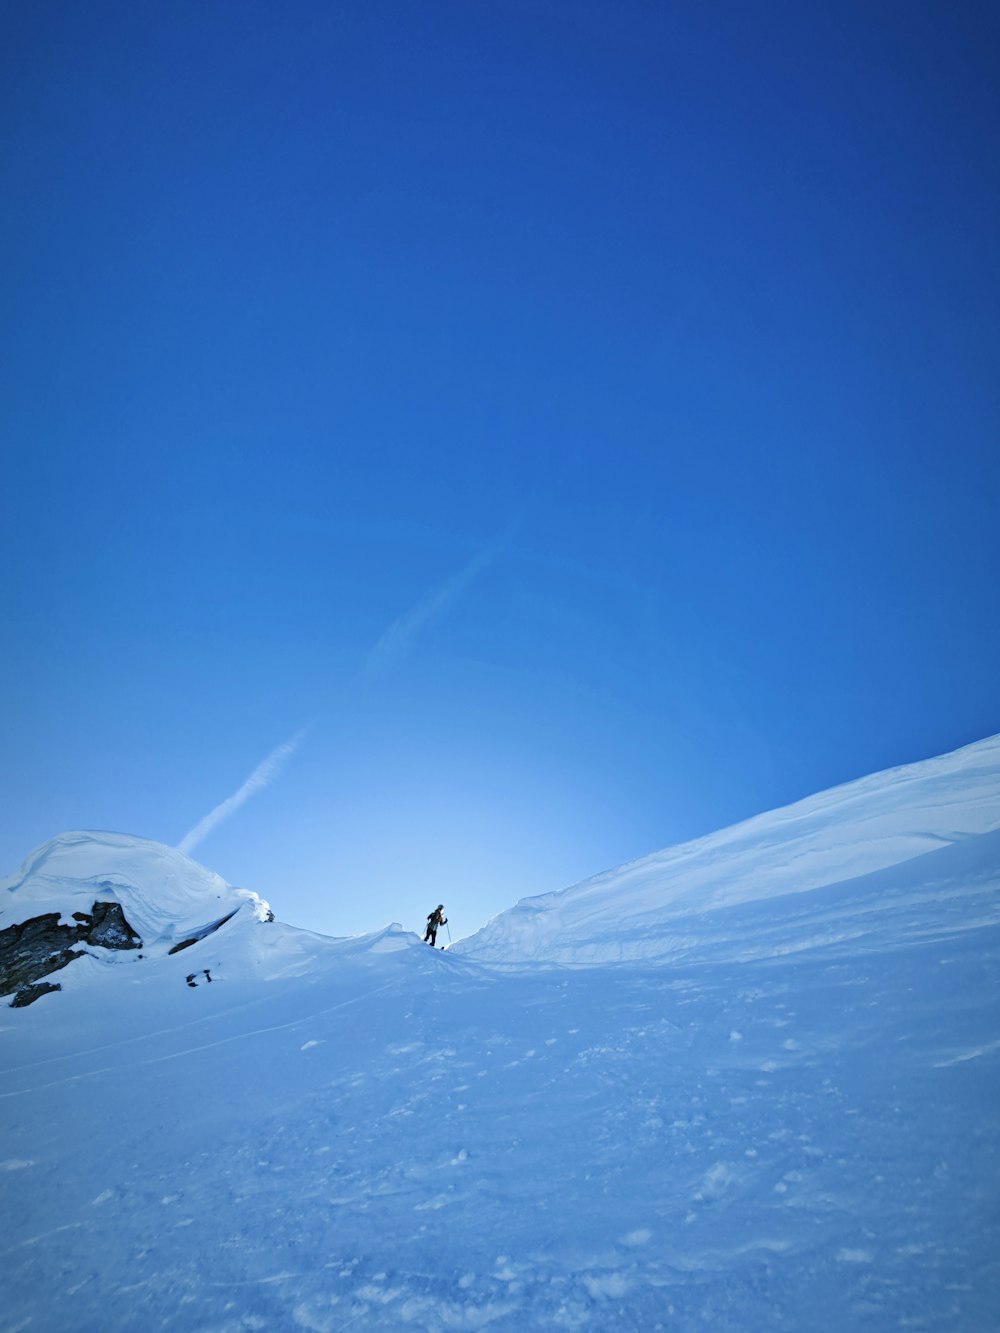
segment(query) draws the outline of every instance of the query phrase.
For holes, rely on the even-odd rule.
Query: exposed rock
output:
[[[89,944],[115,950],[141,948],[142,941],[126,920],[120,904],[96,901],[89,915],[81,912],[73,913],[74,925],[60,924],[60,913],[47,913],[0,930],[0,994],[17,993],[11,1007],[23,1007],[58,986],[34,984],[44,977],[66,966],[84,953],[80,945]]]
[[[18,990],[10,1004],[11,1008],[26,1007],[44,994],[61,991],[61,984],[42,981],[26,986]]]
[[[81,925],[61,925],[59,913],[48,913],[0,931],[0,994],[16,991],[65,966],[79,956],[73,947],[82,941],[89,927]]]
[[[88,936],[88,943],[111,949],[139,949],[142,945],[142,941],[126,920],[121,905],[116,902],[95,902],[92,909],[93,923]]]

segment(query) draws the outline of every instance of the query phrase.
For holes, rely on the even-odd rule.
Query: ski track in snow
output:
[[[145,1056],[115,1065],[102,1066],[39,1085],[0,1092],[0,1099],[40,1093],[73,1081],[93,1078],[123,1068],[133,1069],[138,1065],[149,1065],[187,1057],[235,1042],[259,1038],[270,1033],[298,1027],[316,1021],[337,1010],[361,1004],[381,991],[389,988],[390,983],[373,991],[354,996],[311,1014],[280,1024],[237,1032],[196,1046],[185,1046],[165,1054]],[[30,1064],[11,1071],[18,1072],[37,1067]],[[320,1044],[315,1041],[309,1041],[301,1049]],[[99,1048],[103,1050],[115,1049],[115,1044]],[[61,1057],[54,1057],[44,1063],[53,1063]],[[71,1058],[79,1058],[75,1052]]]

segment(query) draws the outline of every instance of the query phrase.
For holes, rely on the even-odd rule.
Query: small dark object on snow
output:
[[[196,988],[197,984],[194,979],[196,974],[192,973],[187,976],[186,980],[188,985],[193,988]]]
[[[203,969],[203,973],[209,983],[212,981],[210,974],[208,969]]]

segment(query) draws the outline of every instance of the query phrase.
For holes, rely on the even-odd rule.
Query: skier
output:
[[[424,942],[429,942],[433,947],[436,946],[436,935],[439,927],[447,923],[447,918],[443,916],[443,904],[439,904],[435,910],[427,918],[428,923],[424,938]]]

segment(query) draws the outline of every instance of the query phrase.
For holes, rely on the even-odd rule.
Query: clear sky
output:
[[[879,768],[929,756],[1000,730],[1000,10],[991,3],[584,0],[116,3],[6,5],[0,46],[2,578],[0,873],[14,870],[35,844],[70,828],[114,829],[180,845],[231,881],[260,891],[287,922],[341,935],[400,921],[413,929],[443,900],[457,938],[516,901]]]

